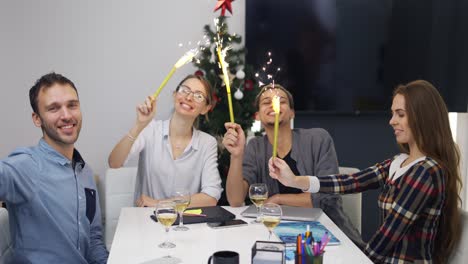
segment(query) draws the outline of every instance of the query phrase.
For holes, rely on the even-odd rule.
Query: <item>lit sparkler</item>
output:
[[[279,124],[280,104],[280,97],[277,95],[276,94],[273,98],[272,103],[273,109],[275,113],[274,131],[273,148],[273,152],[272,157],[276,157],[277,155],[277,148],[278,136]]]
[[[227,47],[223,48],[222,44],[222,40],[219,34],[220,30],[219,25],[219,20],[215,18],[214,22],[217,29],[217,34],[216,49],[219,61],[219,65],[222,71],[223,75],[223,80],[225,84],[227,93],[228,105],[229,108],[230,122],[234,122],[234,118],[232,102],[230,84],[228,73],[228,64],[225,60],[226,54],[230,47]]]

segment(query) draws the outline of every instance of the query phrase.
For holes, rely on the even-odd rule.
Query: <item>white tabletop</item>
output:
[[[186,225],[191,229],[187,231],[169,231],[170,241],[176,244],[176,248],[168,250],[159,248],[157,245],[164,241],[166,237],[162,226],[149,218],[155,208],[133,208],[122,208],[108,261],[109,264],[140,264],[161,263],[157,260],[169,253],[173,256],[181,259],[183,263],[191,264],[206,263],[210,255],[217,251],[224,250],[237,251],[240,255],[240,264],[251,263],[251,250],[256,240],[268,240],[268,230],[261,224],[251,224],[244,226],[222,229],[213,229],[204,224],[194,224]],[[366,256],[326,215],[322,214],[318,220],[325,226],[341,241],[341,245],[327,246],[323,262],[336,264],[345,263],[372,263]],[[253,218],[244,218],[239,215],[247,207],[223,207],[250,224]],[[280,241],[275,235],[272,240]]]

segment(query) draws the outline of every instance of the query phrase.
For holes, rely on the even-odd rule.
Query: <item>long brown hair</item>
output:
[[[398,94],[403,95],[405,99],[405,105],[408,116],[408,122],[415,141],[419,149],[427,156],[432,158],[437,161],[444,171],[445,183],[445,202],[442,210],[435,241],[433,256],[434,263],[447,263],[451,253],[455,248],[459,242],[461,231],[461,219],[459,209],[461,206],[460,192],[462,184],[459,168],[460,158],[460,154],[451,134],[447,108],[442,98],[436,88],[429,82],[422,80],[416,80],[405,85],[401,85],[396,88],[394,92],[394,97]],[[401,144],[400,146],[406,153],[410,152],[408,144]]]

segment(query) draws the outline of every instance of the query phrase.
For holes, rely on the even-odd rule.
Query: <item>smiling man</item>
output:
[[[265,136],[253,138],[245,147],[246,142],[244,133],[240,125],[233,123],[225,123],[227,131],[223,140],[223,144],[230,153],[230,166],[226,183],[226,192],[228,200],[231,206],[241,206],[248,193],[250,185],[256,183],[266,183],[268,190],[269,198],[265,201],[282,205],[305,207],[321,207],[329,217],[359,246],[363,246],[364,244],[357,230],[342,210],[341,197],[335,194],[323,194],[319,193],[313,194],[305,193],[300,189],[289,187],[270,177],[268,169],[268,161],[272,155],[272,146],[274,130],[275,113],[272,106],[273,97],[279,96],[280,101],[279,127],[277,152],[279,157],[286,161],[293,171],[306,173],[308,175],[326,175],[338,173],[338,164],[333,142],[328,132],[321,128],[301,129],[291,129],[290,122],[294,117],[294,102],[291,93],[279,84],[264,86],[257,96],[255,102],[257,109],[256,118],[260,121],[266,132]]]
[[[75,84],[61,74],[51,73],[41,77],[29,91],[33,123],[42,129],[43,135],[37,146],[26,148],[18,148],[5,159],[0,160],[0,200],[6,201],[10,217],[10,225],[13,242],[13,254],[7,259],[7,263],[106,263],[108,254],[102,239],[99,200],[92,171],[74,147],[81,129],[82,119],[80,104]]]

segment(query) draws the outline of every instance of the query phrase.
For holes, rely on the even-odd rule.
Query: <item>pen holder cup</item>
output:
[[[296,254],[295,257],[295,264],[323,264],[323,258],[324,254],[322,252],[322,254],[318,256],[308,255],[307,254],[301,255]]]

